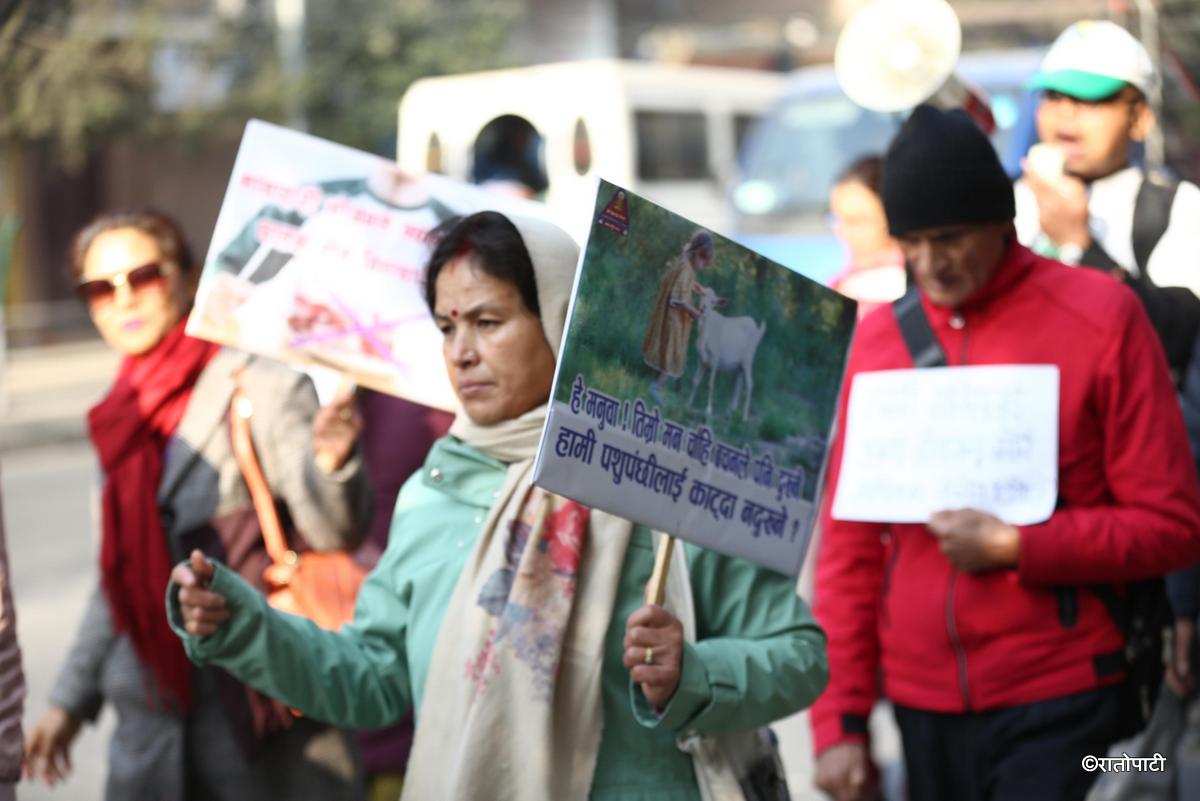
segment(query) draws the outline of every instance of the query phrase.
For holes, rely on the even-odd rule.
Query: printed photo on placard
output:
[[[855,318],[853,301],[623,188],[602,180],[576,286],[534,481],[545,488],[722,552],[748,558],[784,573],[800,570],[813,524],[837,398]]]
[[[425,304],[422,281],[430,230],[450,217],[489,208],[532,216],[545,216],[544,206],[496,195],[437,175],[405,175],[392,161],[255,119],[247,125],[209,248],[188,330],[191,335],[286,361],[330,367],[349,375],[359,384],[434,407],[452,409],[457,406],[441,357],[441,337]]]

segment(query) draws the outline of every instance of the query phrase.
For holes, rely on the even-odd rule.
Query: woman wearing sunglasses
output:
[[[183,331],[198,275],[178,223],[156,212],[104,214],[75,235],[69,251],[70,271],[102,339],[124,356],[111,391],[89,414],[89,431],[102,468],[100,580],[51,695],[51,708],[28,735],[26,773],[54,785],[68,773],[70,746],[82,723],[94,719],[105,701],[118,712],[105,795],[108,801],[155,799],[357,799],[362,793],[356,756],[343,732],[291,715],[286,708],[257,694],[221,671],[193,669],[163,615],[162,604],[172,564],[195,548],[228,562],[262,588],[261,573],[268,562],[250,497],[232,450],[228,425],[230,400],[237,387],[253,406],[252,436],[264,474],[281,510],[312,549],[333,549],[355,545],[368,526],[371,500],[356,441],[362,423],[350,399],[319,409],[310,380],[292,370],[188,337]]]

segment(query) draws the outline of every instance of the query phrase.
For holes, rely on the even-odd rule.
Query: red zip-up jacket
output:
[[[1123,637],[1097,594],[1083,585],[1121,582],[1158,575],[1200,559],[1200,489],[1163,351],[1134,293],[1105,274],[1047,260],[1014,243],[990,282],[958,310],[935,307],[922,295],[923,308],[951,365],[1054,364],[1060,368],[1059,449],[1059,509],[1044,523],[1021,527],[1018,568],[966,574],[953,568],[925,526],[837,521],[829,513],[840,467],[843,435],[839,424],[832,449],[816,576],[815,613],[827,633],[831,681],[811,712],[817,753],[839,742],[865,739],[865,721],[876,698],[879,675],[885,696],[904,706],[939,712],[980,711],[1059,697],[1120,680]],[[871,313],[860,325],[851,350],[838,418],[844,423],[852,377],[861,372],[914,367],[891,307]],[[1073,616],[1059,611],[1064,592],[1071,593]]]

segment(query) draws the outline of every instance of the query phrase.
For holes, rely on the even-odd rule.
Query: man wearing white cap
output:
[[[1177,379],[1190,357],[1200,315],[1200,227],[1200,189],[1190,182],[1151,177],[1130,162],[1130,148],[1146,139],[1156,121],[1148,99],[1157,79],[1146,49],[1124,29],[1109,21],[1082,21],[1069,26],[1053,44],[1031,86],[1043,92],[1036,116],[1040,142],[1025,161],[1023,178],[1016,185],[1016,227],[1020,241],[1038,252],[1064,262],[1109,270],[1129,283],[1142,300],[1162,340]],[[1187,287],[1186,292],[1165,287]]]

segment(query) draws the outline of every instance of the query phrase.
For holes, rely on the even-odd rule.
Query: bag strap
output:
[[[1130,612],[1127,605],[1117,592],[1117,585],[1108,584],[1093,585],[1089,587],[1093,593],[1102,603],[1110,617],[1117,626],[1126,640],[1130,638],[1131,628]]]
[[[251,496],[267,551],[273,562],[278,565],[287,565],[295,562],[295,553],[288,547],[274,499],[266,480],[255,452],[251,434],[250,421],[253,411],[252,404],[239,387],[234,392],[230,408],[231,440],[234,454]]]
[[[1140,185],[1135,202],[1132,227],[1132,243],[1135,262],[1141,274],[1145,276],[1150,256],[1168,227],[1175,197],[1179,186],[1179,182],[1171,178],[1157,175],[1147,175]]]
[[[903,338],[916,368],[945,367],[948,363],[946,355],[936,337],[922,306],[918,289],[913,281],[902,297],[892,303],[892,307]]]

